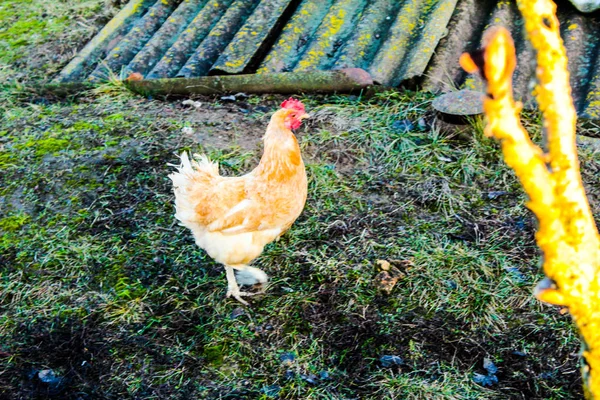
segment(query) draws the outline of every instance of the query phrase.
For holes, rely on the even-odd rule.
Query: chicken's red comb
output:
[[[289,98],[289,99],[282,102],[281,107],[284,108],[289,109],[293,109],[301,112],[305,112],[305,108],[303,104],[300,101],[293,98]]]

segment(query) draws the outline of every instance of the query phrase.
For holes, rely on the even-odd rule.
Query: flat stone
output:
[[[45,383],[52,384],[61,379],[57,378],[53,370],[45,369],[47,370],[42,370],[38,372],[38,377],[41,381]]]
[[[442,113],[457,116],[475,116],[483,113],[483,93],[476,91],[465,89],[463,90],[455,91],[446,93],[436,98],[432,103],[432,107],[436,110]]]
[[[600,0],[570,0],[571,2],[579,11],[584,12],[591,12],[600,9]]]
[[[404,361],[401,357],[394,355],[383,355],[379,360],[382,366],[382,367],[387,368],[394,366],[404,365]]]
[[[287,366],[291,365],[294,361],[296,357],[295,353],[290,352],[286,352],[286,353],[281,354],[279,358],[282,364]]]

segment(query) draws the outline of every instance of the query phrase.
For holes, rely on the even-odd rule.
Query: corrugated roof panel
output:
[[[596,62],[595,67],[592,71],[592,76],[587,94],[585,98],[582,102],[583,104],[584,115],[589,118],[596,119],[600,119],[600,63],[598,59],[598,54],[596,51]]]
[[[355,67],[364,69],[368,68],[376,53],[379,49],[393,21],[392,15],[397,15],[401,3],[396,0],[377,0],[370,3],[364,11],[350,38],[342,45],[339,56],[334,65],[335,68],[342,68]]]
[[[103,62],[98,64],[88,79],[93,81],[106,80],[112,71],[117,71],[122,66],[130,62],[133,58],[155,34],[171,14],[178,2],[175,0],[157,0],[155,4],[137,21],[127,35],[115,46],[109,52]]]
[[[119,74],[123,68],[126,74],[138,72],[148,79],[171,77],[194,77],[212,74],[263,73],[356,67],[368,70],[383,84],[394,85],[423,71],[429,60],[437,43],[445,31],[436,27],[445,27],[457,0],[237,0],[233,2],[229,0],[157,0],[147,6],[148,11],[139,15],[134,27],[123,27],[121,40],[112,47],[103,42],[95,53],[104,59],[84,60],[93,70],[92,74],[80,74],[76,79],[98,80],[109,75],[107,69]]]
[[[425,70],[437,44],[445,33],[445,28],[452,15],[456,5],[456,0],[442,0],[438,1],[424,0],[410,0],[404,2],[397,15],[394,23],[390,29],[387,40],[383,44],[368,70],[376,81],[386,85],[397,86],[404,80],[421,74]]]
[[[304,0],[300,5],[290,20],[285,26],[274,46],[268,53],[257,71],[258,73],[281,72],[291,72],[299,57],[304,51],[311,37],[313,37],[321,22],[331,6],[333,0]]]
[[[207,75],[214,63],[233,38],[239,29],[258,4],[257,0],[236,0],[229,8],[191,56],[183,67],[176,75],[178,77],[188,77],[203,76]]]
[[[299,58],[293,70],[298,71],[304,71],[314,69],[329,69],[335,60],[336,52],[351,34],[366,4],[366,0],[338,0],[332,5],[327,13],[324,17],[315,33],[310,37],[306,48]]]
[[[175,40],[175,41],[154,67],[147,73],[151,66],[144,66],[144,59],[138,54],[127,68],[128,73],[135,72],[139,72],[148,79],[167,78],[174,77],[185,64],[212,29],[225,13],[234,0],[211,0],[200,10],[194,18]]]
[[[127,33],[138,18],[144,15],[147,10],[154,2],[153,0],[131,0],[79,53],[71,61],[59,74],[55,81],[58,82],[64,82],[83,81],[89,74],[89,67],[95,65],[105,57],[105,52],[111,49],[111,45],[115,38]]]
[[[256,71],[256,61],[264,58],[263,53],[267,47],[270,47],[269,39],[278,32],[290,12],[293,12],[297,4],[297,1],[287,0],[263,0],[254,11],[243,26],[237,33],[221,55],[212,67],[211,74],[232,74],[251,73]]]
[[[535,54],[523,35],[522,20],[514,2],[489,0],[485,1],[475,0],[460,0],[448,26],[449,34],[440,43],[425,73],[424,85],[425,89],[446,91],[461,87],[481,90],[483,86],[479,76],[467,75],[455,62],[463,51],[471,51],[479,47],[483,31],[493,25],[503,25],[510,29],[515,42],[518,64],[514,76],[515,97],[527,104],[533,104],[532,89],[535,82]],[[561,32],[569,61],[568,65],[571,77],[572,94],[579,116],[596,119],[600,118],[600,12],[585,14],[579,13],[568,1],[558,3],[558,16],[561,26]]]
[[[199,10],[208,9],[208,6],[204,6],[208,0],[184,0],[170,16],[162,26],[129,63],[125,70],[125,75],[135,72],[146,74],[151,70],[164,55],[182,33],[190,24],[197,15]]]
[[[526,103],[532,101],[531,92],[534,64],[533,54],[522,34],[522,23],[515,2],[491,0],[131,0],[115,18],[65,67],[56,80],[62,82],[100,79],[108,76],[107,68],[117,74],[139,72],[147,79],[233,74],[266,73],[349,68],[360,68],[369,72],[375,81],[383,85],[396,86],[409,79],[423,77],[420,82],[427,90],[442,91],[453,90],[458,87],[483,88],[478,77],[465,74],[460,68],[457,60],[462,52],[475,50],[479,46],[483,30],[493,25],[504,25],[512,31],[517,50],[518,66],[514,76],[516,94]],[[582,14],[565,0],[559,4],[559,20],[569,59],[574,100],[581,115],[600,119],[600,12]]]

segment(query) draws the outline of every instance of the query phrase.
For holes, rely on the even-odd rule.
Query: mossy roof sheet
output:
[[[146,79],[217,75],[322,70],[355,67],[368,71],[376,83],[395,87],[405,82],[420,83],[428,90],[445,91],[458,87],[477,89],[482,86],[477,77],[468,76],[459,68],[457,60],[461,53],[478,47],[483,31],[490,26],[501,24],[509,28],[516,39],[519,65],[515,75],[517,96],[529,103],[534,69],[532,52],[523,38],[519,15],[514,1],[482,0],[132,0],[90,42],[57,77],[58,82],[101,80],[113,73],[118,76],[138,72]],[[580,115],[597,119],[600,115],[600,13],[582,14],[566,1],[559,1],[559,16],[563,36],[569,57],[574,99]]]

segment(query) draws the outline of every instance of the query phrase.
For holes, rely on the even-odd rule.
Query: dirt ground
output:
[[[532,285],[539,279],[537,251],[533,243],[534,222],[512,175],[503,168],[492,143],[473,151],[473,145],[436,137],[436,130],[398,134],[391,132],[388,116],[416,102],[424,108],[415,114],[429,116],[427,96],[407,94],[403,99],[376,99],[362,104],[351,98],[305,98],[316,118],[298,133],[309,170],[310,190],[307,208],[292,230],[255,262],[274,278],[266,297],[256,299],[248,310],[223,299],[225,282],[222,269],[195,247],[189,233],[174,223],[168,165],[182,149],[202,150],[219,160],[226,175],[249,171],[260,157],[260,139],[269,115],[283,98],[266,96],[225,104],[214,98],[201,99],[202,109],[187,108],[179,102],[151,101],[126,94],[91,99],[14,107],[8,116],[3,137],[2,226],[3,303],[8,311],[3,318],[3,370],[0,387],[12,398],[272,398],[271,391],[282,398],[575,398],[581,394],[577,361],[578,343],[568,318],[553,307],[539,305],[531,296]],[[403,273],[389,296],[380,291],[378,259],[391,260]],[[483,162],[459,157],[474,151],[478,157],[498,157],[491,166],[482,169]],[[587,176],[593,176],[598,166],[597,153],[583,164]],[[51,369],[58,377],[54,385],[40,381],[39,372]],[[414,147],[403,150],[402,139],[423,141]],[[451,168],[439,170],[440,159]],[[390,131],[397,144],[388,144]],[[181,133],[185,125],[194,133]],[[290,353],[292,362],[280,359]]]
[[[366,99],[353,96],[301,96],[312,117],[297,133],[310,180],[306,209],[290,231],[254,262],[273,279],[266,295],[254,298],[250,308],[224,298],[226,287],[223,269],[196,247],[190,234],[175,222],[169,174],[181,150],[204,153],[220,163],[222,175],[242,174],[252,169],[261,157],[261,138],[269,118],[283,100],[282,96],[248,96],[232,102],[216,97],[199,98],[200,107],[182,105],[181,99],[156,100],[139,97],[113,83],[68,100],[35,96],[21,89],[1,88],[5,107],[0,124],[0,331],[0,399],[573,399],[582,397],[578,360],[579,342],[569,316],[532,298],[532,288],[541,278],[539,253],[534,242],[535,220],[525,207],[525,197],[512,172],[503,163],[496,143],[483,137],[481,120],[459,128],[437,123],[430,105],[431,94],[391,91]],[[65,32],[80,16],[40,43],[33,40],[23,48],[68,53],[81,46],[103,20],[69,36]],[[37,53],[17,59],[4,59],[6,76],[29,84],[55,72],[67,56],[41,66],[28,63]],[[600,214],[600,152],[592,145],[580,146],[583,176],[597,221]],[[382,289],[381,259],[389,262],[396,283],[389,293]],[[523,117],[535,140],[540,141],[540,117],[533,112]],[[100,2],[86,2],[90,10],[74,8],[76,15],[98,15]],[[598,128],[589,125],[580,131],[597,136]],[[15,26],[15,19],[4,19],[5,26]],[[29,19],[43,19],[32,10]]]

